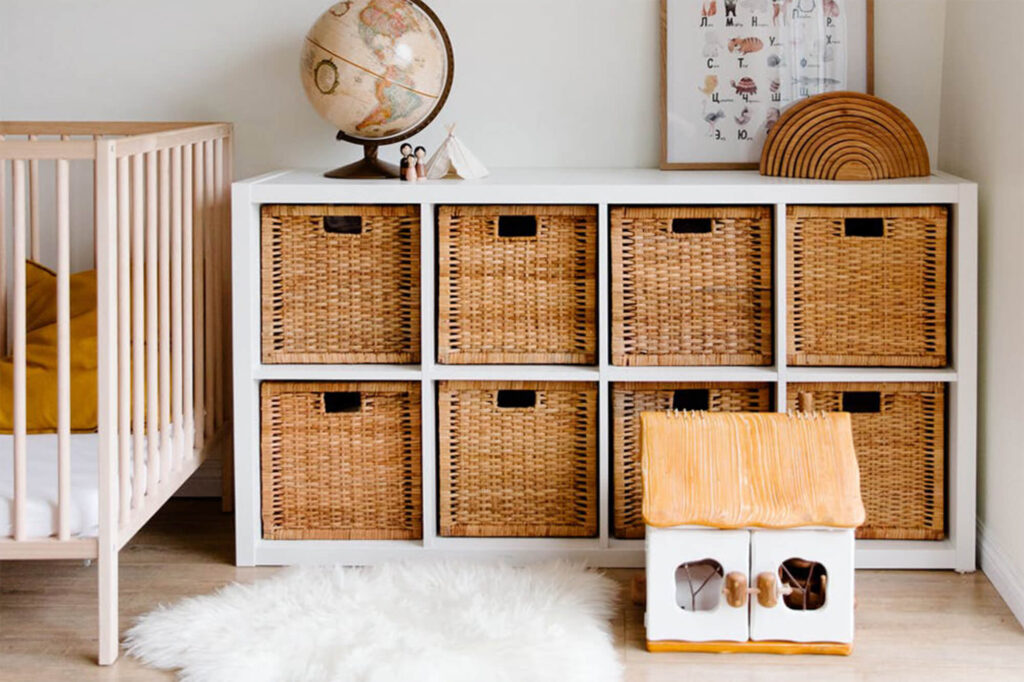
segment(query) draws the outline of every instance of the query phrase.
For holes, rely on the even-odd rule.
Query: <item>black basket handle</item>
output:
[[[323,216],[323,225],[325,232],[333,234],[362,234],[363,228],[363,216],[339,215]]]
[[[713,228],[712,218],[673,218],[671,224],[671,232],[674,234],[708,234],[712,232]]]
[[[538,226],[536,216],[528,215],[502,215],[498,217],[498,224],[497,233],[500,238],[529,238],[537,236]]]
[[[856,237],[879,238],[885,236],[885,222],[883,218],[879,217],[844,218],[844,235],[848,237]]]
[[[680,411],[707,411],[710,406],[710,391],[707,389],[678,389],[673,391],[672,409]]]
[[[842,411],[850,413],[873,414],[881,413],[881,393],[877,391],[846,391],[842,393]]]
[[[537,398],[537,392],[534,390],[522,390],[502,389],[497,392],[496,404],[498,408],[505,409],[517,409],[532,408],[536,406]]]
[[[362,397],[360,392],[356,391],[352,392],[325,392],[323,395],[323,409],[326,414],[339,413],[356,413],[362,411]]]

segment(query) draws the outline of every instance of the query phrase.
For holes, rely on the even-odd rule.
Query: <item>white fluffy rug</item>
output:
[[[127,635],[127,651],[152,667],[178,670],[182,681],[370,681],[377,682],[530,681],[537,680],[602,682],[621,679],[622,671],[608,625],[618,588],[614,581],[576,565],[557,563],[518,569],[494,564],[424,563],[391,564],[365,569],[330,567],[288,569],[271,578],[250,585],[232,584],[209,596],[192,597],[142,616]]]

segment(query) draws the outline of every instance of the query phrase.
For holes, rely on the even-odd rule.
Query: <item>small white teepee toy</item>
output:
[[[488,170],[477,158],[454,134],[455,123],[448,127],[448,136],[438,149],[426,163],[426,174],[429,179],[439,179],[448,176],[455,176],[464,179],[475,179],[482,178],[488,175]]]

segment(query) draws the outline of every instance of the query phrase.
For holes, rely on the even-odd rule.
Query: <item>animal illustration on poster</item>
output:
[[[663,168],[755,168],[768,132],[780,113],[793,103],[821,93],[840,91],[871,92],[872,80],[871,50],[868,42],[874,0],[730,0],[719,3],[703,0],[662,0],[664,5]],[[723,115],[715,120],[709,118],[721,110]]]

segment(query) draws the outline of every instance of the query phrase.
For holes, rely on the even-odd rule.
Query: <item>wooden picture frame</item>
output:
[[[789,104],[821,91],[850,90],[874,93],[873,0],[687,0],[660,0],[661,105],[661,170],[756,170],[773,108],[779,113]],[[843,76],[821,90],[802,88],[785,60],[798,50],[797,22],[808,22],[818,14],[827,15],[826,8],[856,23],[842,28],[859,38],[849,44],[859,46],[863,35],[863,48],[840,48],[842,63],[847,65]],[[670,6],[695,10],[692,37],[701,32],[705,39],[685,43],[692,56],[702,56],[701,68],[675,79],[670,72],[670,58],[677,49],[670,41]],[[765,59],[749,72],[761,78],[746,80],[751,87],[761,88],[762,98],[753,99],[750,92],[742,94],[734,79],[720,82],[715,71],[724,65],[722,72],[743,73],[750,67],[748,53]],[[827,70],[824,64],[833,60],[835,47],[848,41],[833,42],[828,36],[823,47],[816,45],[819,64],[800,58],[800,71]],[[773,77],[766,88],[763,76],[772,69],[787,70],[786,86]],[[705,109],[722,87],[734,88],[729,99],[714,98],[713,110]],[[782,53],[781,61],[768,66],[768,57],[773,45]],[[681,99],[687,102],[688,114],[668,110]],[[831,30],[833,17],[825,16],[823,24],[816,25],[818,32]],[[724,134],[716,124],[721,119],[730,127]],[[753,104],[755,112],[747,125],[748,104]],[[783,48],[782,35],[792,37],[789,48]],[[672,88],[680,79],[686,84],[679,91]],[[827,82],[829,78],[819,77],[815,86]],[[703,138],[713,137],[715,148]],[[706,45],[714,57],[702,52]],[[727,62],[711,64],[720,57]],[[717,144],[724,143],[719,154]]]

